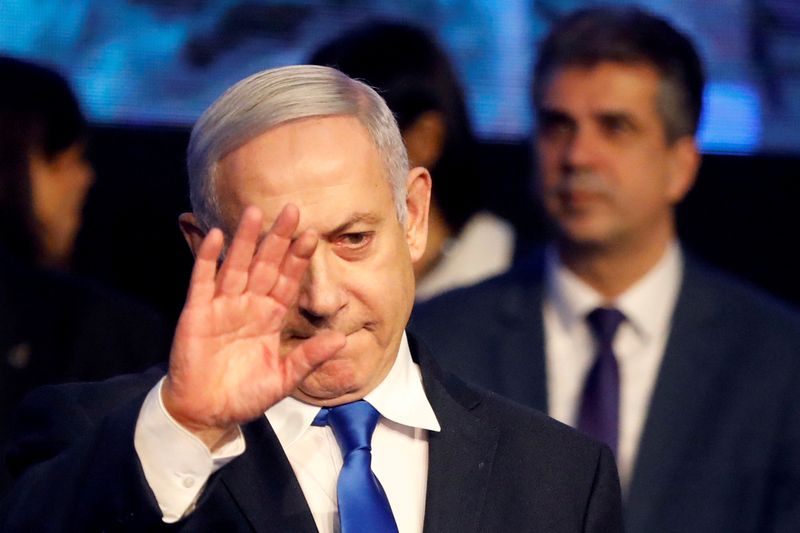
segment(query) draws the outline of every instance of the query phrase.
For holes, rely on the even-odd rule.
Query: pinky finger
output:
[[[213,298],[215,291],[215,280],[218,260],[224,243],[224,236],[219,228],[212,228],[203,240],[197,253],[190,280],[187,299],[187,305],[193,305],[209,301]]]

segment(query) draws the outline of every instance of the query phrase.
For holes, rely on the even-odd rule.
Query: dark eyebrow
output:
[[[574,122],[574,119],[566,113],[557,109],[551,108],[541,107],[536,110],[537,119],[542,123],[559,121]]]
[[[359,223],[374,224],[378,223],[382,218],[372,213],[356,213],[344,222],[328,231],[319,235],[324,238],[329,238],[346,231],[351,227]],[[258,238],[257,245],[259,245],[268,232],[267,229],[261,232]],[[292,241],[298,238],[299,234],[295,233],[292,237]]]
[[[560,110],[549,108],[539,108],[536,115],[537,127],[539,131],[543,136],[547,136],[557,131],[565,128],[572,132],[576,127],[576,120],[569,114]]]
[[[356,213],[341,224],[323,234],[324,237],[329,238],[347,231],[353,226],[360,223],[371,224],[375,224],[380,221],[381,217],[373,213]]]
[[[608,111],[595,114],[595,120],[602,124],[607,126],[613,123],[625,124],[627,126],[635,130],[639,129],[639,123],[636,117],[630,113],[625,111]]]
[[[597,119],[604,120],[618,120],[626,122],[633,123],[634,119],[633,115],[625,111],[603,111],[605,112],[600,112],[595,115]]]

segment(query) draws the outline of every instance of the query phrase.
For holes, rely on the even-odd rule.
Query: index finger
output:
[[[245,209],[242,215],[237,229],[218,275],[217,292],[221,294],[234,295],[241,293],[247,285],[249,266],[250,267],[258,238],[261,231],[263,217],[260,209],[251,205]]]

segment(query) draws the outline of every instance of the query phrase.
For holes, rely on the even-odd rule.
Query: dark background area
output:
[[[151,303],[174,320],[182,305],[192,260],[177,226],[177,214],[188,209],[184,156],[190,126],[202,110],[233,82],[263,68],[305,61],[319,45],[349,28],[369,20],[389,19],[419,24],[437,37],[452,60],[464,87],[474,128],[480,139],[484,198],[489,208],[512,221],[527,242],[543,240],[542,218],[532,199],[528,142],[518,141],[534,131],[529,105],[530,72],[538,41],[557,17],[594,0],[494,0],[381,2],[376,0],[217,0],[74,0],[22,0],[0,3],[0,52],[56,66],[74,87],[94,128],[89,151],[97,172],[97,182],[87,202],[85,225],[78,241],[76,270]],[[688,0],[608,0],[612,3],[638,4],[662,14],[693,38],[705,61],[708,78],[699,144],[707,151],[698,184],[679,210],[679,231],[687,247],[710,262],[745,277],[785,299],[800,303],[800,283],[795,278],[800,262],[794,251],[796,229],[794,201],[800,191],[800,23],[796,0],[715,0],[701,3]]]
[[[85,221],[78,243],[76,270],[152,304],[171,320],[176,319],[184,300],[192,258],[177,225],[178,214],[189,209],[184,160],[189,131],[181,128],[94,127],[89,152],[97,172],[97,181],[86,204]],[[712,264],[758,284],[779,297],[800,305],[800,255],[794,252],[798,244],[797,199],[800,194],[800,157],[776,155],[736,156],[705,154],[697,184],[678,211],[679,232],[686,247]],[[482,143],[481,148],[485,198],[489,208],[512,221],[526,240],[541,241],[546,233],[530,190],[531,158],[527,143]]]

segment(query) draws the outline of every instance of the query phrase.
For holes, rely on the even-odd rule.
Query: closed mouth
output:
[[[320,329],[308,330],[292,330],[294,329],[287,330],[282,333],[282,340],[304,340],[312,337],[321,331],[329,330],[332,328],[318,328]],[[361,325],[361,326],[343,331],[342,332],[345,336],[349,336],[366,327],[367,326]]]

